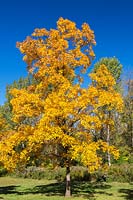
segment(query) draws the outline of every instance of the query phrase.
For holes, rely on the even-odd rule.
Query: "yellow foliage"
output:
[[[0,161],[4,163],[5,167],[10,170],[15,168],[20,164],[24,164],[30,160],[30,156],[34,154],[40,158],[47,156],[54,158],[55,152],[55,148],[49,150],[44,147],[48,145],[55,147],[61,147],[62,151],[57,152],[58,156],[66,159],[67,161],[78,160],[84,165],[88,167],[91,172],[99,168],[102,163],[102,157],[97,153],[98,151],[109,152],[114,155],[115,158],[118,158],[119,153],[114,147],[110,146],[105,142],[101,141],[94,142],[93,133],[94,130],[97,135],[101,129],[103,124],[111,124],[113,127],[113,121],[109,119],[105,121],[101,108],[106,107],[107,111],[114,109],[118,111],[121,111],[123,104],[121,96],[114,90],[115,80],[108,71],[105,65],[101,66],[96,73],[92,73],[90,76],[92,79],[92,84],[84,89],[80,87],[80,79],[76,84],[73,79],[77,78],[81,78],[81,76],[78,77],[75,72],[76,68],[81,67],[84,73],[90,65],[94,55],[92,47],[95,43],[94,38],[94,33],[86,23],[83,24],[81,30],[77,28],[75,23],[66,19],[60,18],[57,23],[57,30],[52,29],[48,31],[45,29],[35,29],[34,33],[24,41],[16,45],[24,55],[24,60],[28,65],[28,72],[32,74],[38,82],[25,89],[13,89],[9,92],[12,94],[13,98],[11,102],[13,109],[13,120],[17,123],[15,131],[10,131],[5,138],[2,139],[0,143]],[[29,125],[26,125],[26,120],[31,119]],[[73,49],[70,48],[73,43]]]

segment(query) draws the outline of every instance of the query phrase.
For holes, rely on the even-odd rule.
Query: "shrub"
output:
[[[87,169],[87,168],[80,166],[75,166],[71,167],[71,180],[74,181],[101,181],[99,182],[107,181],[128,182],[132,182],[133,180],[133,165],[129,164],[123,164],[119,165],[117,164],[113,164],[110,168],[108,172],[105,173],[99,170],[94,173],[90,175]],[[35,167],[30,167],[26,168],[22,171],[15,170],[17,171],[12,175],[19,177],[37,179],[44,179],[53,180],[55,179],[59,181],[64,181],[65,179],[66,173],[66,169],[64,168],[59,167],[54,169],[49,168],[45,168]]]
[[[33,166],[31,167],[26,168],[21,171],[17,170],[12,174],[14,176],[26,178],[39,179],[46,179],[51,180],[55,179],[59,181],[64,181],[65,179],[66,173],[66,169],[64,168],[59,167],[54,169],[46,168],[44,168],[34,167]],[[87,168],[78,166],[75,166],[71,167],[71,180],[84,181],[89,181],[90,179],[90,175],[87,170]]]
[[[24,168],[24,169],[20,171],[19,169],[15,170],[15,172],[11,174],[12,176],[25,178],[40,179],[49,179],[47,180],[59,179],[59,180],[63,178],[64,176],[65,178],[65,170],[64,172],[63,168],[52,169],[48,168],[44,168],[32,166],[30,167]]]
[[[90,173],[89,173],[87,168],[86,167],[78,166],[73,166],[71,169],[71,178],[72,180],[81,181],[90,181],[91,180],[91,176]]]
[[[124,164],[120,165],[116,164],[118,165],[112,165],[108,172],[108,181],[112,181],[123,182],[132,182],[133,180],[133,165],[131,164]]]
[[[1,166],[0,167],[0,177],[4,176],[8,173],[6,169]]]

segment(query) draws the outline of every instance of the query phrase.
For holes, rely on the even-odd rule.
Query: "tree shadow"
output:
[[[72,187],[72,195],[76,196],[77,197],[81,196],[85,198],[89,198],[94,197],[95,189],[93,185],[89,182],[81,182],[75,181],[77,182],[73,182]]]
[[[47,196],[53,196],[55,195],[60,196],[64,195],[65,191],[65,183],[64,183],[58,182],[60,183],[53,183],[45,185],[39,185],[34,187],[34,188],[27,190],[26,194],[27,193],[30,194],[28,193],[36,194],[40,193],[41,194],[45,194]]]
[[[22,192],[18,191],[18,187],[21,187],[19,186],[14,186],[16,185],[0,187],[0,194],[15,194],[19,195],[36,194],[43,194],[47,196],[64,196],[65,192],[65,182],[56,182],[58,183],[53,183],[45,185],[38,185],[32,188],[28,188],[26,189]],[[113,194],[106,193],[105,189],[107,189],[111,187],[110,185],[102,183],[98,184],[97,183],[85,182],[75,181],[71,183],[72,195],[75,196],[81,196],[84,198],[90,198],[94,197],[95,194],[98,193],[110,195],[112,195]],[[97,192],[96,189],[101,189],[102,191]]]
[[[20,186],[11,185],[13,186],[6,186],[0,187],[0,194],[13,194],[20,193],[16,191],[16,188]],[[0,197],[1,200],[3,198],[1,197]]]
[[[120,188],[119,193],[123,193],[122,197],[123,197],[127,200],[132,200],[133,198],[133,190],[131,189],[121,189]]]
[[[31,189],[26,192],[28,195],[29,193],[36,194],[45,194],[47,196],[64,196],[65,192],[65,182],[57,182],[59,183],[54,183],[46,185],[40,185],[35,187]],[[93,187],[91,187],[91,184],[86,182],[75,182],[71,184],[72,194],[74,196],[91,197],[95,196],[93,195],[94,191]]]
[[[81,182],[75,181],[77,182],[72,182],[71,187],[72,191],[72,195],[75,196],[81,196],[86,198],[94,197],[94,194],[99,192],[94,191],[98,188],[104,190],[110,188],[111,188],[111,186],[106,184],[96,184],[88,182]],[[47,196],[56,196],[56,195],[60,196],[64,196],[65,192],[65,183],[57,182],[59,183],[54,183],[46,185],[40,185],[33,188],[32,190],[28,190],[27,193],[32,193],[36,194],[38,193],[45,194]],[[103,191],[104,195],[105,194],[107,193]],[[113,194],[108,194],[108,193],[106,194],[111,195]]]
[[[107,196],[112,196],[113,194],[114,193],[110,193],[105,191],[106,189],[110,189],[112,186],[106,183],[102,182],[100,183],[94,183],[93,187],[94,189],[94,193],[97,194],[103,194]],[[98,188],[98,192],[97,190]]]

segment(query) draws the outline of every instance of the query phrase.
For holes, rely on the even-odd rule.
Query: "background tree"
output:
[[[115,81],[104,65],[101,66],[97,72],[91,74],[92,84],[91,86],[85,89],[81,88],[81,74],[86,72],[87,68],[89,67],[94,56],[92,47],[95,43],[94,38],[94,33],[86,23],[83,24],[81,30],[77,28],[75,23],[66,19],[60,18],[57,23],[57,30],[52,29],[49,31],[45,29],[36,29],[34,33],[23,42],[16,44],[24,55],[24,59],[28,65],[28,72],[30,72],[36,80],[38,84],[33,84],[26,88],[20,89],[13,88],[10,93],[13,97],[11,100],[13,111],[13,121],[17,123],[16,129],[12,131],[5,137],[1,139],[0,147],[1,161],[7,169],[11,170],[20,167],[29,162],[33,156],[42,159],[42,165],[47,157],[51,159],[59,158],[56,164],[59,165],[61,164],[66,167],[66,196],[71,196],[70,185],[70,167],[75,160],[88,167],[89,172],[96,170],[103,164],[101,151],[102,153],[109,152],[116,158],[118,158],[119,154],[115,147],[108,144],[100,139],[95,141],[93,137],[92,130],[99,133],[103,122],[102,113],[99,112],[101,108],[106,107],[120,111],[123,104],[121,97],[114,89]],[[48,147],[46,146],[57,147],[56,152],[53,147],[48,151],[43,147]],[[76,76],[75,69],[80,68],[81,72]],[[25,118],[33,121],[29,124],[25,123]],[[76,77],[78,81],[75,83],[74,81]]]
[[[128,136],[127,134],[124,136],[128,138],[126,140],[128,145],[131,149],[133,146],[133,80],[128,80],[128,92],[126,97],[125,98],[125,109],[124,116],[126,116],[126,120],[125,120],[127,123],[127,129],[126,133],[128,133]]]
[[[121,81],[122,67],[122,65],[119,60],[115,57],[105,57],[101,58],[98,62],[95,63],[93,71],[96,72],[97,70],[100,66],[100,65],[104,64],[110,72],[114,78],[117,84]]]
[[[132,157],[133,139],[133,80],[129,79],[127,82],[127,93],[124,97],[124,109],[123,113],[121,117],[121,139],[119,143],[121,152],[122,153],[122,157],[126,158],[124,159],[129,159],[131,163]]]
[[[103,139],[109,143],[114,144],[118,146],[118,144],[116,144],[116,138],[118,139],[117,135],[119,134],[119,138],[120,136],[120,128],[118,128],[119,124],[120,124],[121,118],[120,114],[119,114],[114,110],[110,110],[107,112],[106,108],[103,108],[103,113],[104,111],[105,115],[104,117],[110,121],[111,121],[112,117],[114,122],[113,127],[112,124],[107,123],[105,127],[105,124],[101,130],[101,134],[102,138]],[[94,67],[93,72],[96,72],[103,63],[107,68],[114,78],[116,82],[115,87],[114,85],[115,90],[121,93],[123,92],[122,89],[121,74],[122,76],[122,65],[119,60],[115,57],[103,57],[105,58],[101,58],[98,62],[95,63]],[[109,167],[111,164],[111,160],[110,155],[108,152],[107,156]],[[118,143],[118,140],[117,141]]]
[[[6,121],[6,123],[10,126],[8,127],[13,127],[11,128],[15,127],[16,123],[15,124],[12,120],[12,106],[10,102],[13,97],[10,93],[9,91],[14,88],[19,89],[27,88],[29,86],[33,84],[35,84],[36,81],[35,80],[32,76],[28,75],[26,78],[22,78],[22,77],[16,81],[13,82],[13,83],[6,86],[6,100],[4,104],[5,105],[0,106],[0,112],[3,117]]]

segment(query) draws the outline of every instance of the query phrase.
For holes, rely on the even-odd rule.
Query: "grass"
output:
[[[34,199],[41,200],[64,200],[64,192],[65,184],[63,183],[58,183],[57,181],[45,180],[24,179],[20,178],[6,177],[0,177],[0,200],[36,200]],[[111,183],[95,183],[91,184],[86,182],[76,182],[73,184],[72,191],[72,198],[68,198],[71,200],[86,200],[84,199],[93,200],[132,200],[133,198],[133,192],[132,187],[133,185],[128,183],[119,183],[115,182]]]

